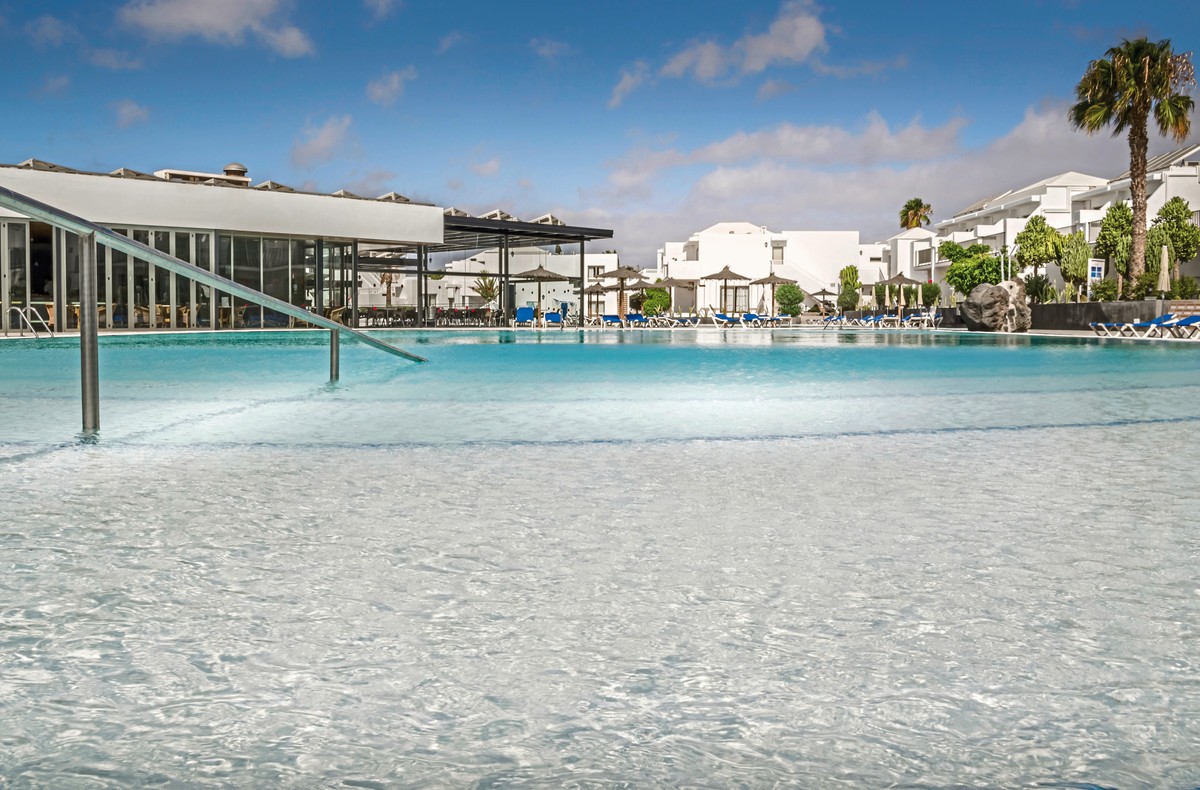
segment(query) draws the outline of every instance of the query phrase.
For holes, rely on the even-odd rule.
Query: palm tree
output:
[[[908,200],[899,212],[900,224],[901,229],[911,229],[930,224],[931,206],[917,196]]]
[[[1160,134],[1169,135],[1181,143],[1190,133],[1190,114],[1194,105],[1193,99],[1185,93],[1195,82],[1191,53],[1175,54],[1168,39],[1154,43],[1143,37],[1109,49],[1104,58],[1091,61],[1075,90],[1077,101],[1069,110],[1068,117],[1073,126],[1091,134],[1111,124],[1114,137],[1127,131],[1130,154],[1130,180],[1133,221],[1129,276],[1134,281],[1145,269],[1146,214],[1147,210],[1146,181],[1149,119],[1152,113]]]

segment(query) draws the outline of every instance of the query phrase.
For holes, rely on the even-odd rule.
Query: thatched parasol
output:
[[[524,281],[536,281],[537,285],[537,300],[535,310],[535,318],[539,317],[541,311],[542,283],[556,281],[560,282],[569,280],[569,277],[547,270],[542,264],[534,269],[512,275],[511,280]]]
[[[618,284],[616,289],[619,293],[618,298],[618,315],[623,321],[624,317],[624,299],[625,281],[631,279],[640,279],[641,275],[639,271],[627,266],[620,266],[615,269],[601,274],[600,279],[618,279]]]
[[[828,298],[829,297],[838,296],[833,292],[831,292],[824,288],[819,291],[809,295],[818,301],[822,316],[825,312],[825,304]]]
[[[750,278],[731,271],[727,265],[720,272],[702,277],[703,280],[718,280],[722,282],[721,295],[721,308],[723,313],[725,305],[725,293],[728,280],[741,281],[746,281]]]
[[[775,290],[777,285],[782,284],[794,284],[798,281],[782,277],[772,272],[766,277],[754,281],[750,284],[761,285],[771,285],[771,315],[774,316],[775,312]]]

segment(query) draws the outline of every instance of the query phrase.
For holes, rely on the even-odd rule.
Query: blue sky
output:
[[[251,178],[326,191],[344,188],[371,197],[393,190],[420,200],[481,212],[499,206],[524,219],[551,211],[576,224],[612,227],[628,263],[650,266],[656,247],[720,220],[743,220],[781,230],[859,229],[865,242],[891,235],[899,205],[912,195],[926,198],[941,219],[979,197],[1071,169],[1108,177],[1124,169],[1127,155],[1123,141],[1075,134],[1064,122],[1065,105],[1087,62],[1124,37],[1171,38],[1177,50],[1194,50],[1200,40],[1200,20],[1191,3],[1044,2],[903,4],[875,2],[564,1],[304,0],[0,0],[0,38],[7,97],[0,161],[16,162],[32,156],[84,169],[217,169],[232,159],[248,165]]]

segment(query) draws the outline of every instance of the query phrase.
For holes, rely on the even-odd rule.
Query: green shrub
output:
[[[1200,297],[1200,285],[1193,277],[1183,276],[1179,279],[1174,281],[1172,290],[1173,298],[1180,299],[1195,299]]]
[[[1025,278],[1026,293],[1032,304],[1038,304],[1049,303],[1055,300],[1056,293],[1048,277],[1044,275],[1032,274]]]
[[[859,303],[859,295],[857,290],[844,290],[838,297],[837,304],[840,311],[844,312],[858,309]]]
[[[630,304],[636,309],[640,309],[646,316],[653,316],[665,312],[670,306],[671,302],[669,294],[665,289],[650,288],[630,298]]]
[[[1147,270],[1137,277],[1132,286],[1126,293],[1127,298],[1133,300],[1140,300],[1158,295],[1158,284],[1159,276],[1157,271],[1151,271]]]
[[[941,298],[942,292],[940,285],[936,283],[926,283],[921,286],[922,305],[928,308],[938,304]]]
[[[1110,279],[1098,279],[1091,282],[1091,299],[1094,301],[1115,301],[1117,297],[1117,285],[1115,281]]]
[[[798,315],[803,311],[804,293],[796,284],[783,284],[778,286],[775,292],[775,299],[780,311],[790,316]]]

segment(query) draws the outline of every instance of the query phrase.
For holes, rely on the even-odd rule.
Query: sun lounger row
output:
[[[902,327],[931,329],[940,327],[943,317],[941,313],[915,313],[901,318],[896,314],[881,313],[866,316],[856,319],[841,315],[827,317],[822,324],[822,328],[859,327],[875,328],[894,327]]]
[[[1168,313],[1148,321],[1134,322],[1093,322],[1088,325],[1099,337],[1164,338],[1193,339],[1200,336],[1200,316],[1196,315],[1181,317]]]
[[[605,327],[628,328],[670,328],[696,326],[700,320],[698,316],[685,316],[658,315],[648,317],[641,314],[630,313],[625,315],[623,319],[620,315],[610,314],[601,316],[600,325]]]
[[[791,317],[786,315],[772,316],[766,316],[753,313],[744,313],[738,316],[731,316],[718,312],[712,312],[713,323],[719,327],[738,327],[753,328],[776,327],[786,325],[791,326]]]

